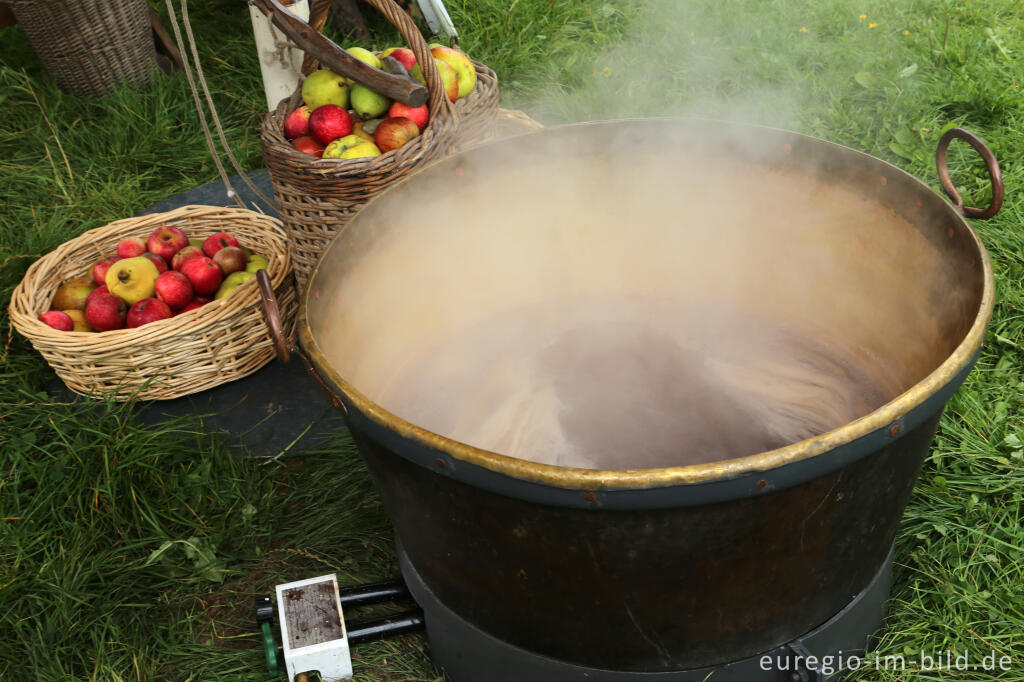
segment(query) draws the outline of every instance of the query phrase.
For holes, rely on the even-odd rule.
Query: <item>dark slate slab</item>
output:
[[[173,196],[141,211],[138,215],[143,215],[160,212],[167,212],[185,205],[196,204],[214,206],[238,207],[236,201],[228,195],[223,180],[216,180]],[[244,203],[246,208],[277,217],[276,209],[259,198],[240,176],[236,175],[229,178],[233,188]],[[267,197],[273,199],[273,191],[270,176],[264,169],[246,174],[250,181]]]
[[[301,361],[296,359],[286,364],[275,360],[252,375],[202,392],[176,399],[146,403],[137,413],[143,423],[152,424],[187,415],[201,414],[206,431],[212,436],[225,437],[240,456],[267,457],[294,454],[317,445],[348,437],[343,421],[307,373]],[[139,215],[169,211],[184,205],[195,204],[219,206],[238,206],[229,196],[221,179],[170,197],[141,211]],[[276,210],[264,202],[236,175],[230,181],[248,208],[276,216]],[[270,177],[264,170],[250,174],[250,180],[267,196],[273,198]],[[88,400],[68,390],[58,378],[49,387],[49,392],[63,400]]]

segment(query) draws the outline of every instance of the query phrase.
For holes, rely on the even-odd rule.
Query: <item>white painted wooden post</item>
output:
[[[295,89],[301,77],[301,67],[304,53],[298,48],[283,34],[273,26],[270,19],[251,4],[249,7],[268,107],[268,111],[273,111],[282,100],[290,96]],[[291,4],[286,0],[281,3],[287,6],[288,10],[305,21],[309,20],[309,0],[297,0]]]

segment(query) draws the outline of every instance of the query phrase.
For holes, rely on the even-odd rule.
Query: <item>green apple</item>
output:
[[[221,284],[214,297],[215,299],[219,299],[228,295],[238,287],[246,282],[256,278],[256,272],[238,271],[227,276]]]
[[[305,103],[313,110],[323,105],[334,104],[344,109],[349,107],[349,85],[343,77],[327,69],[321,69],[309,75],[302,84],[302,97]]]
[[[351,101],[352,108],[362,119],[371,119],[379,116],[388,110],[391,105],[391,100],[385,96],[375,92],[361,84],[357,83],[352,86]]]
[[[474,90],[477,80],[477,76],[475,68],[466,54],[459,50],[439,45],[431,49],[431,53],[435,58],[443,61],[453,68],[456,74],[458,83],[458,98],[463,98]]]
[[[435,57],[434,61],[441,78],[443,88],[450,101],[455,102],[458,98],[458,78],[454,68],[447,63]],[[410,75],[420,83],[425,84],[425,80],[418,62],[410,71]]]
[[[256,273],[258,270],[267,268],[269,264],[268,260],[260,254],[251,254],[245,269],[246,272]]]
[[[352,134],[338,139],[331,143],[325,148],[323,158],[335,158],[348,159],[380,156],[381,150],[372,142],[368,141],[356,134]]]
[[[118,297],[130,306],[144,299],[153,297],[155,292],[155,283],[160,273],[155,264],[148,258],[144,256],[140,256],[120,260],[113,264],[107,272],[105,278],[105,283],[110,293]]]

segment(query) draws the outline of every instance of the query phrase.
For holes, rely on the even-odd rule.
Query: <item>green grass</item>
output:
[[[54,375],[26,341],[10,328],[5,304],[30,263],[65,240],[216,177],[183,75],[158,75],[151,88],[88,101],[60,93],[16,28],[0,29],[0,320],[4,328],[0,373],[0,680],[257,680],[266,677],[250,614],[252,597],[279,582],[334,571],[346,584],[384,578],[396,573],[389,526],[364,469],[346,438],[286,459],[260,462],[232,457],[226,444],[203,434],[201,414],[153,428],[142,425],[135,405],[58,403],[44,390]],[[682,113],[776,124],[835,141],[891,161],[937,187],[932,158],[935,143],[945,127],[963,125],[984,137],[1001,158],[1008,200],[997,219],[973,222],[991,254],[999,292],[995,315],[977,368],[950,404],[900,530],[890,625],[877,649],[881,655],[966,650],[977,660],[994,648],[1014,658],[1011,671],[955,673],[861,670],[854,680],[1024,680],[1024,541],[1022,447],[1024,436],[1024,247],[1019,150],[1024,148],[1024,21],[1021,4],[994,0],[867,1],[729,0],[723,3],[642,1],[449,0],[448,7],[470,54],[495,68],[501,78],[503,106],[525,109],[543,122]],[[230,144],[247,169],[261,166],[258,129],[264,105],[246,17],[236,3],[219,0],[191,7],[205,68]],[[436,680],[419,635],[358,647],[355,669],[359,680]],[[951,156],[957,182],[975,205],[987,201],[987,179],[963,144]]]

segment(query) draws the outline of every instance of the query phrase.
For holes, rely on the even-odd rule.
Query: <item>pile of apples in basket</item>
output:
[[[313,157],[348,159],[374,157],[399,148],[419,135],[431,119],[428,106],[411,107],[388,98],[359,83],[350,80],[326,68],[310,73],[303,83],[302,90],[303,105],[291,112],[285,120],[284,133],[296,149]],[[447,96],[453,102],[470,94],[476,86],[476,71],[468,56],[458,49],[432,44],[431,51]],[[378,69],[382,68],[381,59],[390,56],[402,64],[417,81],[424,83],[422,71],[412,50],[407,48],[389,48],[377,55],[362,47],[348,48],[349,54]]]
[[[256,277],[256,272],[267,267],[267,259],[244,248],[232,234],[222,231],[201,239],[190,239],[183,230],[173,225],[164,225],[155,229],[145,241],[139,237],[128,237],[118,243],[116,256],[105,257],[94,264],[89,275],[72,279],[63,283],[54,295],[50,310],[39,316],[41,321],[59,331],[100,332],[137,327],[194,310],[209,302],[229,295],[239,286]]]

